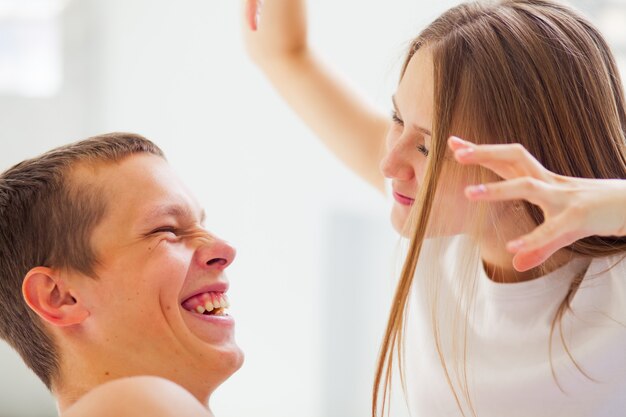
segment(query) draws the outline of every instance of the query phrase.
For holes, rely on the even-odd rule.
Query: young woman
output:
[[[265,0],[261,13],[258,3],[249,0],[246,42],[251,55],[290,104],[333,151],[366,180],[384,191],[384,176],[391,180],[395,202],[391,216],[395,228],[410,241],[382,346],[374,385],[373,414],[384,413],[395,364],[399,364],[409,404],[417,416],[614,416],[626,409],[626,237],[626,112],[619,74],[609,49],[599,32],[582,16],[562,4],[547,0],[505,0],[456,6],[428,26],[411,44],[397,90],[391,122],[366,106],[325,68],[307,46],[304,3],[298,0]]]

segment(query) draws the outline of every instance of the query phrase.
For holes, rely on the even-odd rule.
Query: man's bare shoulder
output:
[[[90,391],[64,412],[60,417],[118,417],[148,415],[152,417],[177,417],[183,415],[187,417],[212,417],[211,413],[194,397],[182,387],[166,379],[149,376],[140,376],[119,379],[104,384]]]

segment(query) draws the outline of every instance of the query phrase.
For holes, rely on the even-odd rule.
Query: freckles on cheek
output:
[[[158,239],[152,239],[154,240],[148,242],[147,250],[150,255],[151,255],[156,251],[157,251],[160,246],[167,243],[166,239],[160,238]]]

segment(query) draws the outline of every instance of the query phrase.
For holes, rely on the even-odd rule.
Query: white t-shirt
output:
[[[547,275],[530,281],[508,284],[494,283],[479,267],[474,318],[468,328],[468,380],[477,417],[580,417],[584,416],[605,417],[626,416],[626,260],[622,254],[592,260],[576,259]],[[433,343],[432,329],[418,268],[415,282],[407,336],[405,368],[408,402],[412,417],[461,416],[445,377]],[[552,345],[552,364],[561,387],[555,382],[550,361],[549,334],[555,312],[567,293],[574,275],[589,265],[584,281],[572,301],[573,314],[568,311],[563,320],[563,330],[571,356],[590,379],[578,370],[563,347],[557,326]],[[456,301],[453,295],[456,290],[455,269],[459,267],[456,255],[465,239],[458,236],[450,239],[444,257],[438,258],[444,271],[440,295],[443,305],[453,306]],[[448,335],[451,327],[440,324],[441,335]],[[454,366],[450,359],[447,366]]]

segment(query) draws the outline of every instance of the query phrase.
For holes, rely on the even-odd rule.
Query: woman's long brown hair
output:
[[[558,174],[575,177],[614,179],[626,179],[626,114],[619,72],[609,48],[597,29],[582,16],[563,4],[546,0],[506,0],[497,2],[464,4],[449,10],[427,27],[413,43],[404,65],[403,74],[416,51],[425,47],[432,56],[434,71],[433,133],[427,170],[414,208],[411,237],[382,343],[375,376],[372,409],[372,416],[384,415],[388,409],[395,358],[404,384],[403,345],[409,299],[437,195],[444,184],[442,173],[445,169],[455,169],[446,157],[447,139],[452,134],[466,137],[477,143],[520,143],[548,169]],[[455,385],[442,351],[436,307],[432,313],[433,338],[445,375],[461,413],[476,415],[470,396],[464,362],[456,381],[466,381]],[[578,241],[566,248],[574,255],[595,258],[626,252],[626,238],[592,236]],[[583,275],[574,277],[570,290],[554,318],[553,331],[567,310]],[[524,202],[522,212],[536,226],[544,221],[541,209]],[[463,340],[463,362],[466,358],[467,336],[466,331],[451,337]],[[477,178],[492,178],[483,169]]]

